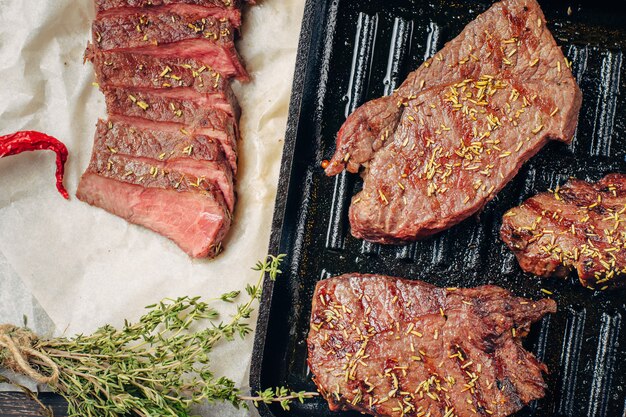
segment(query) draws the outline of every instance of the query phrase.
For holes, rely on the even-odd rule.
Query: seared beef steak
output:
[[[223,154],[220,144],[208,137],[199,135],[186,135],[175,129],[167,130],[160,126],[157,130],[148,123],[132,125],[112,118],[108,123],[99,120],[94,145],[94,157],[100,157],[101,161],[108,164],[109,159],[118,155],[139,158],[143,160],[150,160],[153,166],[166,171],[173,170],[188,173],[180,184],[197,183],[198,177],[215,186],[221,193],[230,211],[234,210],[235,198],[234,179],[230,167]],[[124,174],[130,175],[128,171]]]
[[[86,56],[93,64],[96,69],[96,75],[99,86],[106,90],[125,87],[144,90],[183,90],[178,94],[194,99],[199,93],[207,100],[208,105],[221,109],[234,116],[237,121],[240,113],[239,105],[230,87],[229,81],[212,68],[205,65],[191,58],[187,59],[177,58],[162,58],[138,53],[101,51],[89,45]]]
[[[367,103],[350,116],[338,134],[336,151],[326,171],[328,175],[336,175],[344,169],[354,173],[365,166],[363,190],[352,200],[350,219],[353,236],[381,243],[393,243],[418,239],[446,229],[477,212],[501,190],[525,161],[535,154],[550,138],[568,142],[573,136],[581,103],[581,94],[573,78],[567,61],[548,30],[542,11],[535,0],[506,0],[494,5],[465,28],[461,34],[409,76],[402,86],[393,94]]]
[[[202,257],[216,254],[221,247],[221,242],[230,227],[231,217],[230,208],[234,202],[232,177],[228,166],[220,162],[221,152],[216,145],[208,145],[215,150],[204,154],[213,161],[205,161],[190,157],[186,148],[170,147],[171,135],[139,129],[118,122],[109,124],[99,121],[91,162],[81,181],[77,196],[81,200],[104,209],[133,223],[150,228],[171,239],[192,257]],[[194,143],[189,139],[183,138],[183,144]]]
[[[203,8],[176,4],[155,8],[133,9],[115,9],[99,15],[92,27],[94,43],[100,50],[136,51],[158,55],[169,51],[169,55],[184,58],[196,55],[199,61],[228,76],[235,76],[244,81],[248,79],[248,75],[235,48],[234,41],[235,30],[228,20],[217,19]],[[162,45],[167,45],[167,48],[158,48]]]
[[[84,58],[93,62],[99,87],[105,95],[109,121],[98,121],[91,161],[79,184],[77,195],[79,199],[168,237],[192,257],[216,256],[221,250],[223,240],[230,228],[236,201],[234,178],[237,171],[237,154],[239,107],[228,81],[234,76],[244,81],[248,76],[234,47],[234,39],[241,22],[241,1],[234,0],[94,0],[97,13],[93,26],[93,42],[88,45]]]
[[[626,175],[612,174],[593,184],[573,178],[563,186],[551,192],[539,194],[527,200],[520,206],[509,211],[504,215],[501,236],[504,241],[514,252],[523,270],[543,277],[554,276],[566,276],[571,269],[577,270],[581,284],[591,289],[607,289],[611,287],[623,286],[626,273],[626,228],[624,224],[626,208]]]
[[[228,19],[234,27],[238,28],[241,24],[241,2],[237,0],[95,0],[95,8],[98,13],[104,12],[111,9],[124,8],[138,8],[157,7],[165,5],[177,4],[182,5],[198,6],[203,8],[214,16],[219,19]]]
[[[89,170],[82,176],[80,188],[77,193],[78,198],[90,204],[104,209],[130,222],[150,229],[171,239],[187,253],[195,258],[216,256],[222,249],[222,242],[231,225],[230,214],[224,211],[224,206],[213,193],[201,191],[178,191],[173,187],[164,187],[139,185],[133,182],[119,181]]]
[[[522,347],[521,340],[531,324],[547,313],[556,312],[556,303],[551,300],[534,301],[515,297],[508,291],[494,286],[485,286],[472,289],[442,289],[426,283],[382,276],[352,274],[320,281],[314,293],[308,346],[309,354],[308,362],[319,390],[328,401],[332,410],[351,409],[377,416],[416,416],[449,417],[484,416],[503,417],[518,411],[527,403],[544,396],[545,386],[542,375],[547,369]]]
[[[221,109],[215,106],[211,106],[210,100],[203,96],[194,95],[190,96],[185,89],[173,89],[153,91],[146,91],[127,88],[103,89],[109,114],[130,118],[143,119],[155,122],[161,122],[178,125],[178,129],[183,132],[203,134],[220,142],[233,171],[237,172],[237,147],[238,133],[237,126],[233,117]],[[158,129],[161,123],[155,123],[154,127]]]

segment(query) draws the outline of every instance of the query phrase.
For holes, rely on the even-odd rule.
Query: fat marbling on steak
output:
[[[507,416],[519,410],[530,401],[543,397],[546,387],[542,374],[547,368],[522,347],[521,339],[528,331],[530,325],[546,314],[556,312],[556,302],[547,299],[536,301],[515,297],[508,291],[492,285],[471,289],[441,288],[422,282],[382,276],[350,274],[319,282],[314,293],[308,347],[308,362],[320,392],[327,399],[332,410],[351,409],[376,416],[428,416],[432,417]]]
[[[410,75],[400,88],[390,96],[368,102],[349,117],[338,134],[336,151],[326,170],[327,175],[336,175],[345,169],[354,173],[365,166],[363,190],[353,198],[350,210],[350,221],[353,236],[381,243],[395,243],[422,238],[446,229],[476,213],[501,190],[516,173],[524,162],[537,153],[549,139],[570,141],[574,133],[581,102],[581,93],[572,75],[567,61],[546,26],[544,15],[535,0],[505,0],[494,5],[465,27],[461,34]]]
[[[601,290],[624,285],[624,277],[626,273],[626,224],[626,174],[610,174],[596,183],[590,183],[576,179],[571,179],[564,185],[551,192],[541,193],[525,201],[518,207],[512,209],[504,215],[500,236],[515,254],[522,269],[526,271],[542,277],[567,275],[572,269],[577,271],[581,284],[588,288]]]

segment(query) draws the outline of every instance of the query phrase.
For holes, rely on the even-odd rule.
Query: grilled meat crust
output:
[[[379,243],[399,243],[423,238],[449,228],[476,213],[514,177],[523,163],[538,152],[549,139],[570,142],[575,129],[582,98],[565,58],[546,26],[545,18],[536,0],[505,0],[494,5],[468,25],[461,34],[409,76],[393,95],[366,103],[348,118],[338,134],[336,151],[326,170],[327,175],[336,175],[345,169],[356,174],[363,167],[363,190],[354,197],[350,210],[351,233],[356,237]]]
[[[546,388],[542,375],[548,369],[521,346],[521,338],[525,336],[531,324],[546,314],[556,312],[556,302],[547,299],[535,301],[515,297],[509,292],[496,286],[486,286],[470,289],[442,289],[423,282],[375,275],[348,274],[319,282],[314,293],[308,347],[308,361],[315,382],[333,410],[350,409],[377,416],[403,416],[430,415],[434,417],[494,416],[503,417],[516,412],[529,402],[542,397]]]
[[[626,230],[622,217],[626,211],[626,174],[610,174],[594,184],[574,178],[552,192],[541,193],[527,200],[519,206],[508,211],[504,216],[501,231],[501,238],[515,254],[521,267],[525,271],[543,277],[555,276],[560,277],[566,276],[571,270],[576,270],[582,285],[591,289],[604,289],[623,286],[623,278],[626,273]]]

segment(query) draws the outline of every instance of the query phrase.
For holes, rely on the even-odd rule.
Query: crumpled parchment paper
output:
[[[0,159],[0,277],[3,281],[0,303],[4,305],[0,321],[14,321],[33,314],[33,305],[47,313],[56,334],[70,335],[80,332],[89,332],[106,323],[120,325],[124,318],[137,319],[144,311],[145,306],[164,298],[188,295],[210,298],[256,281],[258,275],[250,269],[267,251],[304,0],[263,0],[246,11],[242,36],[238,47],[253,78],[252,84],[234,86],[244,112],[241,121],[242,137],[237,191],[239,199],[234,226],[225,245],[226,251],[216,260],[192,260],[167,239],[79,201],[74,196],[80,176],[89,162],[97,118],[105,116],[104,98],[93,83],[93,67],[89,64],[83,65],[83,53],[90,36],[90,25],[94,15],[91,0],[0,0],[0,135],[22,130],[39,130],[57,137],[67,145],[70,152],[65,183],[72,196],[68,203],[57,193],[54,183],[54,154],[50,152],[27,153]],[[218,348],[214,356],[216,369],[246,387],[253,337]],[[248,415],[226,406],[206,410],[205,415]],[[34,324],[37,330],[48,331],[49,322],[40,320]]]

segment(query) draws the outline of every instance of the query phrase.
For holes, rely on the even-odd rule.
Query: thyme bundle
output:
[[[27,329],[8,325],[0,326],[0,365],[39,383],[45,383],[67,400],[69,416],[117,417],[122,416],[190,416],[192,405],[204,402],[227,402],[238,408],[248,406],[247,402],[279,403],[287,410],[291,401],[301,401],[319,394],[310,392],[293,392],[283,387],[265,390],[254,395],[244,395],[232,380],[222,376],[217,376],[211,371],[209,353],[219,341],[234,341],[237,336],[243,338],[253,331],[248,322],[253,310],[253,303],[260,298],[262,281],[266,274],[274,281],[281,272],[279,268],[284,255],[266,257],[252,269],[260,272],[258,283],[246,286],[247,302],[238,305],[235,313],[227,323],[219,321],[219,311],[198,297],[169,299],[148,307],[149,311],[136,323],[126,322],[121,330],[107,324],[90,335],[78,335],[72,338],[41,339]],[[211,301],[234,303],[241,294],[236,290]],[[46,415],[51,415],[51,410],[45,410]],[[33,393],[27,393],[36,399]]]

